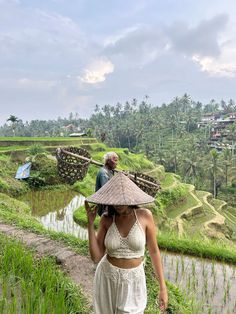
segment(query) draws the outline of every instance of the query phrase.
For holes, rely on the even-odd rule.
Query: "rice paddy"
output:
[[[194,258],[184,255],[179,255],[163,252],[162,255],[166,279],[175,284],[189,297],[189,296],[197,301],[191,304],[193,313],[210,314],[232,314],[236,312],[236,303],[235,299],[236,283],[236,267],[221,263],[205,259]],[[75,195],[70,191],[54,191],[42,191],[38,192],[32,192],[27,198],[32,207],[32,214],[40,219],[44,226],[53,230],[73,234],[83,239],[87,239],[87,230],[82,228],[72,221],[73,211],[83,204],[84,197]]]
[[[236,300],[235,296],[236,286],[236,268],[235,266],[217,262],[210,260],[190,257],[185,255],[178,255],[162,252],[162,256],[165,272],[166,279],[176,284],[184,293],[190,297],[194,297],[197,301],[196,304],[192,304],[192,309],[193,313],[206,314],[212,313],[217,314],[231,314],[236,313]]]
[[[7,314],[30,314],[34,313],[43,314],[57,314],[62,313],[79,314],[85,314],[89,313],[89,309],[85,300],[80,290],[73,284],[69,280],[58,268],[55,263],[51,258],[44,258],[38,259],[32,251],[27,250],[18,242],[9,239],[1,234],[0,241],[0,313]]]
[[[30,206],[32,215],[38,218],[38,219],[43,225],[47,229],[55,231],[73,235],[79,238],[84,240],[88,239],[87,230],[83,228],[74,222],[73,217],[73,212],[84,203],[84,197],[70,190],[66,191],[59,191],[43,190],[41,191],[32,191],[21,198],[24,201]]]

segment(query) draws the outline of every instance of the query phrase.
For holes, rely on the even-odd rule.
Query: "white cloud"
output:
[[[232,64],[228,62],[226,63],[222,62],[219,60],[209,57],[199,57],[198,55],[194,55],[191,59],[199,65],[202,71],[208,72],[208,74],[212,76],[229,77],[235,77],[236,75],[236,64]]]
[[[97,59],[93,61],[92,62],[85,70],[84,68],[84,72],[80,79],[83,83],[91,84],[95,84],[103,82],[106,80],[106,76],[114,71],[114,66],[111,61],[106,58],[100,58],[102,59]]]
[[[196,54],[192,56],[192,60],[197,63],[200,67],[202,71],[206,72],[211,76],[222,77],[229,78],[236,77],[236,62],[235,58],[236,52],[236,45],[235,41],[225,40],[220,46],[221,52],[220,56],[216,57],[203,57],[197,54]]]

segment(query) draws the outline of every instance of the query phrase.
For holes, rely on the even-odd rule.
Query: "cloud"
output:
[[[124,29],[118,33],[112,36],[107,37],[104,42],[104,49],[103,53],[108,55],[115,63],[119,63],[119,67],[128,68],[126,67],[132,68],[137,67],[142,68],[148,64],[153,62],[162,55],[165,54],[168,49],[168,39],[160,27],[151,26],[143,25],[134,25],[134,26]]]
[[[7,6],[0,4],[0,67],[15,75],[19,71],[21,76],[23,72],[27,72],[27,76],[35,76],[40,75],[43,77],[57,73],[63,73],[64,75],[65,70],[70,71],[76,67],[82,67],[88,53],[88,42],[86,36],[81,30],[78,24],[70,18],[54,12],[46,11],[31,7],[25,7],[20,4],[14,4]]]
[[[106,80],[106,76],[114,71],[114,66],[111,61],[105,58],[101,58],[93,61],[89,65],[83,72],[84,72],[80,79],[83,83],[91,84],[95,84],[103,82]]]
[[[175,50],[191,56],[194,55],[198,55],[202,57],[209,57],[216,56],[220,55],[221,51],[219,41],[219,37],[220,33],[224,30],[228,21],[228,15],[224,14],[220,14],[208,20],[203,21],[198,24],[198,26],[191,28],[187,25],[185,23],[177,22],[167,29],[167,33],[171,41],[172,47]]]
[[[236,76],[236,62],[232,63],[230,62],[224,61],[224,57],[218,60],[214,58],[208,57],[201,57],[195,54],[192,58],[193,61],[197,63],[200,67],[202,71],[209,73],[211,76],[228,77],[228,78]]]

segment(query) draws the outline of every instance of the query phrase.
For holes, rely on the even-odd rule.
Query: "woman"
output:
[[[147,209],[141,208],[137,208],[137,205],[150,203],[155,200],[137,187],[128,177],[121,173],[118,173],[93,195],[88,198],[85,202],[85,207],[87,212],[88,220],[89,245],[91,257],[94,262],[98,263],[95,275],[94,284],[94,313],[97,314],[129,313],[138,314],[144,313],[147,301],[146,285],[143,261],[145,248],[147,246],[160,287],[159,302],[159,306],[162,313],[167,307],[168,297],[162,267],[160,253],[156,239],[156,230],[151,211]],[[97,206],[89,206],[88,202],[96,204],[100,204],[113,205],[115,213],[113,216],[105,215],[101,217],[100,225],[97,234],[95,234],[94,223],[97,211]]]

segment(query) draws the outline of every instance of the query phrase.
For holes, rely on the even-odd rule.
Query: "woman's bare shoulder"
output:
[[[150,220],[151,219],[153,219],[153,217],[152,213],[149,209],[145,208],[139,208],[135,210],[137,211],[136,212],[138,216],[138,217],[142,217],[142,218]]]

